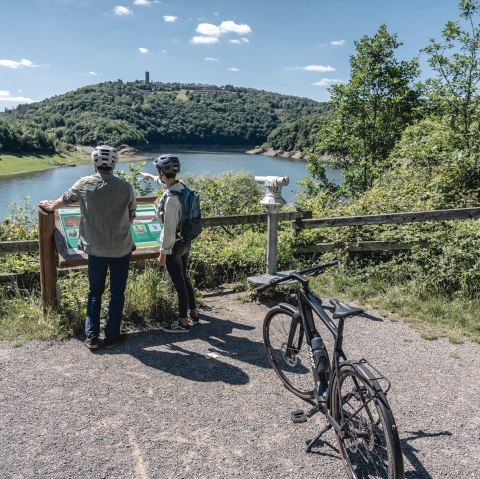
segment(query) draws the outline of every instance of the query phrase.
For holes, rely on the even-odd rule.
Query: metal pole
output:
[[[270,207],[268,212],[267,227],[267,274],[274,275],[277,269],[277,249],[278,227],[278,220],[276,212],[273,207],[271,210]]]

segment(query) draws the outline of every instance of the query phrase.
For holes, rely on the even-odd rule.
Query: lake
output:
[[[297,183],[307,175],[306,162],[284,158],[271,157],[234,152],[176,151],[172,149],[170,153],[178,154],[182,165],[181,173],[197,175],[208,173],[215,175],[227,172],[245,171],[257,176],[289,176],[290,184],[282,190],[283,198],[289,202],[293,202],[300,187]],[[94,173],[93,165],[83,165],[76,167],[66,167],[5,178],[0,178],[0,220],[4,219],[9,213],[7,203],[23,204],[23,196],[30,196],[32,205],[36,206],[41,199],[55,199],[62,195],[78,178]],[[328,167],[327,176],[331,179],[342,182],[341,170]],[[150,159],[154,154],[145,154],[146,163],[143,170],[156,175],[156,171]],[[117,168],[128,172],[128,163],[120,163]]]

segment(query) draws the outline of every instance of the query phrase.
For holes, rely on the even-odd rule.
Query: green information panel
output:
[[[158,255],[158,240],[162,231],[162,226],[159,222],[156,215],[154,201],[157,198],[141,198],[137,204],[136,217],[131,227],[132,238],[137,248],[133,256],[143,256],[151,254],[155,251]],[[80,218],[80,211],[79,207],[69,207],[56,211],[56,224],[55,239],[60,258],[60,265],[77,261],[81,259],[86,259],[86,255],[78,249]]]

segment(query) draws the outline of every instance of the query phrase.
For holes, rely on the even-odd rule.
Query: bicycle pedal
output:
[[[291,412],[291,418],[294,423],[300,423],[307,422],[307,416],[303,410],[298,410]]]

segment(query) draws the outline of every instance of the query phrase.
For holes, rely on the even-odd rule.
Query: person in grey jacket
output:
[[[79,201],[81,214],[78,247],[88,255],[88,266],[89,288],[85,325],[85,345],[92,350],[97,349],[99,342],[101,301],[105,287],[107,273],[110,269],[110,291],[111,295],[108,312],[108,317],[105,327],[104,347],[110,348],[122,343],[126,338],[126,334],[120,332],[120,327],[125,299],[125,293],[131,256],[132,252],[135,248],[130,229],[135,217],[136,200],[133,188],[128,182],[114,175],[113,172],[119,158],[115,148],[103,144],[94,149],[91,156],[95,167],[95,174],[81,178],[72,187],[56,200],[43,200],[38,204],[49,212]]]
[[[167,153],[155,159],[154,164],[158,172],[158,176],[142,173],[143,177],[164,185],[166,189],[159,202],[157,209],[157,215],[163,227],[159,240],[160,246],[160,252],[157,262],[159,266],[166,267],[177,293],[179,312],[179,319],[167,327],[162,328],[163,332],[174,333],[185,333],[190,331],[190,324],[199,324],[199,315],[196,305],[193,286],[187,272],[189,254],[192,243],[179,236],[181,213],[181,203],[177,194],[185,188],[184,184],[175,178],[180,169],[180,163],[178,157]]]

